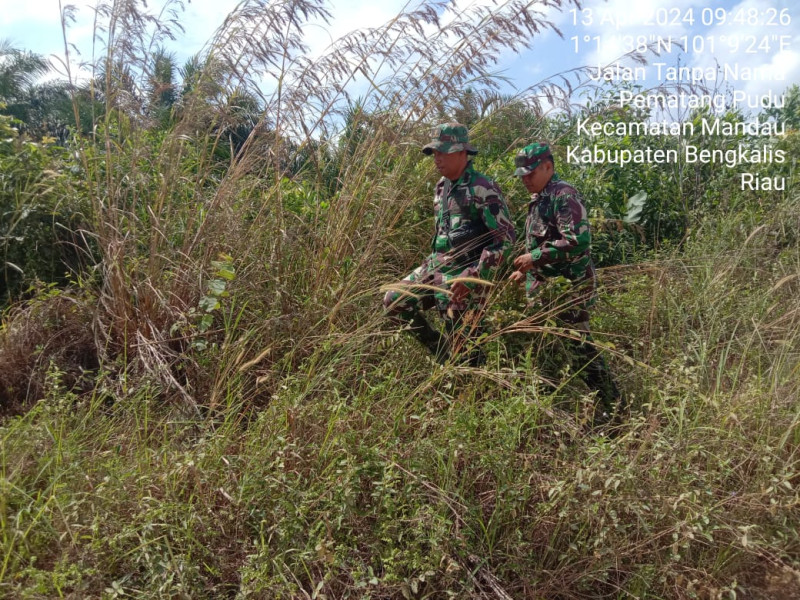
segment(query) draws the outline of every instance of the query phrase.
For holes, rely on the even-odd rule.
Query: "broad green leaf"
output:
[[[647,193],[643,191],[640,191],[629,198],[627,204],[626,214],[623,218],[624,222],[633,224],[639,222],[641,218],[641,214],[647,199]]]

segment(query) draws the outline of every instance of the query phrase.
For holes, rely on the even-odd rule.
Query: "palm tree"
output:
[[[178,70],[174,53],[170,53],[164,47],[158,47],[153,54],[147,80],[148,109],[149,115],[157,121],[161,127],[167,126],[171,120],[173,107],[178,99],[177,87],[175,83],[175,74]]]
[[[766,116],[773,118],[780,122],[784,123],[787,129],[796,130],[800,130],[800,86],[793,84],[784,93],[784,99],[781,107],[772,106],[765,111]]]
[[[29,123],[30,98],[31,92],[38,78],[47,73],[50,67],[47,61],[41,56],[31,52],[14,48],[8,40],[0,40],[0,102],[7,105],[3,112],[25,123]]]

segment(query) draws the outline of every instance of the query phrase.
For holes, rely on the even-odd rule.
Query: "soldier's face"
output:
[[[541,192],[550,180],[553,174],[553,165],[549,160],[545,160],[538,165],[533,171],[521,178],[524,185],[529,193],[534,194]]]
[[[441,175],[452,180],[457,180],[461,175],[465,169],[468,161],[467,150],[451,153],[444,153],[434,149],[433,155],[436,168]]]

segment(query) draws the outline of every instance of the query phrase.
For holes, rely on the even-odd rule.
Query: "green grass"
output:
[[[618,438],[587,433],[580,423],[580,388],[563,369],[548,375],[566,378],[556,391],[539,379],[560,345],[550,334],[530,334],[531,362],[511,363],[500,339],[487,342],[491,367],[478,371],[434,367],[410,340],[385,334],[369,319],[356,335],[320,334],[303,356],[285,354],[289,367],[273,361],[269,377],[262,362],[243,370],[223,365],[213,371],[219,396],[213,410],[194,414],[162,380],[137,376],[122,396],[120,382],[101,375],[93,392],[76,395],[66,389],[55,366],[47,374],[45,395],[24,415],[7,419],[2,429],[2,591],[9,597],[469,598],[487,594],[490,576],[513,598],[618,598],[769,597],[773,587],[796,576],[799,564],[800,409],[797,403],[798,318],[790,300],[798,281],[784,279],[797,264],[796,248],[783,251],[767,276],[753,278],[751,272],[770,248],[713,255],[704,251],[718,233],[701,230],[680,257],[650,263],[649,272],[623,277],[605,294],[594,323],[614,336],[613,368],[635,404]],[[240,351],[217,351],[228,362]],[[741,243],[724,230],[731,248]]]
[[[631,257],[631,263],[603,269],[601,297],[591,326],[632,406],[616,437],[590,431],[585,421],[593,400],[565,351],[565,332],[540,315],[526,322],[519,293],[498,284],[492,299],[484,369],[436,366],[418,345],[384,322],[381,289],[416,267],[430,240],[433,171],[418,149],[434,121],[468,107],[455,105],[468,85],[486,105],[472,124],[483,170],[500,176],[516,218],[527,198],[510,174],[513,146],[546,133],[564,135],[562,118],[547,119],[523,103],[490,96],[494,52],[527,42],[544,25],[530,8],[523,28],[518,2],[454,15],[442,31],[485,41],[478,47],[424,34],[437,12],[410,12],[352,43],[333,47],[310,68],[297,39],[303,21],[322,9],[312,0],[245,4],[223,26],[178,105],[154,115],[115,70],[98,83],[110,105],[96,107],[95,138],[77,137],[63,151],[36,151],[55,195],[85,209],[90,250],[66,286],[41,285],[4,311],[0,336],[0,596],[12,598],[374,598],[510,598],[789,599],[800,586],[800,313],[800,258],[796,192],[749,198],[730,190],[728,215],[700,203],[693,214],[682,213],[683,197],[663,209],[673,221],[692,226],[667,249],[612,227],[602,235],[606,255]],[[111,58],[147,89],[146,20],[135,2],[112,14],[128,44],[109,44]],[[333,85],[359,75],[365,68],[376,81],[358,103]],[[281,64],[280,85],[270,96],[259,87],[259,68]],[[586,187],[625,197],[602,172],[586,171]],[[21,138],[2,145],[2,165],[16,162]],[[695,193],[729,185],[724,172]],[[362,57],[391,61],[388,76]],[[12,199],[34,197],[38,188],[24,187]],[[618,223],[595,204],[593,216]]]

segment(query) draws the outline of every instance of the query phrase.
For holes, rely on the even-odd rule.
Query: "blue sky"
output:
[[[642,85],[658,84],[656,63],[661,63],[662,80],[669,64],[685,66],[708,69],[720,64],[734,64],[745,72],[771,73],[784,79],[740,79],[724,82],[728,88],[745,90],[752,94],[779,93],[793,83],[800,83],[800,10],[795,0],[585,0],[582,11],[552,12],[552,19],[563,32],[563,40],[550,31],[535,39],[531,50],[519,55],[512,53],[505,54],[497,68],[520,90],[546,77],[577,66],[613,63],[630,45],[640,41],[683,39],[694,44],[696,52],[680,53],[675,46],[671,54],[663,53],[661,57],[650,56]],[[63,57],[63,44],[59,19],[58,0],[39,0],[17,1],[5,0],[0,16],[0,37],[11,40],[15,45],[48,56]],[[309,42],[313,50],[320,51],[334,39],[356,28],[382,25],[398,13],[407,3],[403,0],[335,0],[330,9],[335,17],[329,27],[309,27]],[[233,0],[190,0],[180,18],[186,32],[172,48],[181,60],[200,50],[226,16],[238,3]],[[78,19],[69,32],[70,40],[86,55],[91,54],[92,2],[77,0]],[[161,6],[159,0],[150,0],[151,8]],[[474,0],[483,4],[491,4],[491,0]],[[458,0],[465,7],[471,0]],[[621,68],[632,63],[622,61]]]

